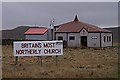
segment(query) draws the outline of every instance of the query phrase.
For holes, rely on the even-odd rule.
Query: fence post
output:
[[[16,56],[15,59],[15,65],[19,64],[18,63],[18,56]]]
[[[41,59],[41,67],[42,65],[42,56],[40,57]]]
[[[58,64],[58,55],[56,55],[56,67]]]

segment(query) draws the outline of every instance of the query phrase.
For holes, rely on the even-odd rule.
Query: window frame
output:
[[[111,36],[109,36],[109,42],[111,42]]]
[[[75,36],[69,36],[69,40],[75,40]]]
[[[103,39],[104,42],[106,42],[106,36],[104,36]]]
[[[63,36],[58,36],[58,40],[63,40]]]
[[[107,42],[109,42],[109,36],[107,36]]]

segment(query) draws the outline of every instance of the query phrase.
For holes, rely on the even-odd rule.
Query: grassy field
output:
[[[114,46],[120,47],[120,43],[113,43],[113,47]]]
[[[2,46],[0,46],[0,79],[2,79]]]
[[[3,72],[2,76],[5,78],[117,78],[118,76],[118,50],[115,48],[96,49],[91,48],[87,49],[73,48],[65,48],[64,51],[64,55],[58,57],[58,65],[57,67],[55,61],[56,57],[55,56],[41,57],[43,58],[43,62],[42,67],[39,60],[38,61],[38,57],[19,57],[19,62],[16,66],[15,63],[15,59],[14,59],[12,46],[4,46],[2,47],[3,53],[2,51],[3,55],[2,60],[3,61],[2,66],[3,66],[2,68]]]

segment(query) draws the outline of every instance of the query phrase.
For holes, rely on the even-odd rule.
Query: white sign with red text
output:
[[[59,55],[63,55],[63,41],[17,41],[15,42],[14,43],[14,56],[46,56]]]

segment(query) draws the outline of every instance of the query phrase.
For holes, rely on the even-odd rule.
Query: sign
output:
[[[14,42],[14,56],[46,56],[59,55],[63,55],[63,42],[61,41],[18,41]]]
[[[97,39],[97,36],[92,36],[92,39]]]

